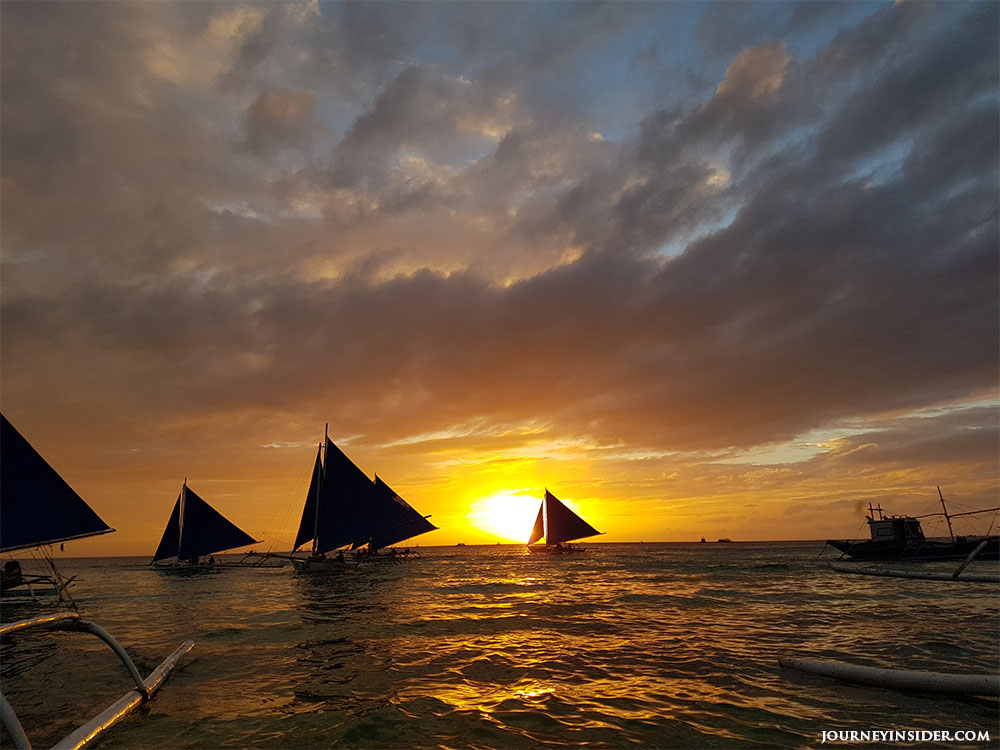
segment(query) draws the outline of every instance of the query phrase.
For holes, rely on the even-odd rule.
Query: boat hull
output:
[[[907,542],[895,540],[871,541],[827,540],[827,544],[842,552],[845,556],[858,560],[914,560],[923,561],[946,560],[958,560],[967,558],[983,540],[983,537],[969,537],[953,541],[926,540]],[[983,559],[1000,559],[1000,537],[989,537],[986,544],[976,557]]]
[[[536,546],[528,546],[528,549],[531,554],[552,555],[577,554],[587,551],[583,548],[572,546],[538,545]]]
[[[292,558],[293,569],[297,572],[304,572],[308,573],[317,572],[342,572],[356,568],[358,564],[354,563],[342,562],[335,558]]]
[[[164,574],[178,576],[192,576],[219,573],[220,567],[217,563],[204,562],[196,563],[153,563],[150,568]]]

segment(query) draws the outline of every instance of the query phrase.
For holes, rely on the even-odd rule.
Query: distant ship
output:
[[[215,553],[259,543],[235,525],[187,486],[185,479],[151,563],[156,567],[178,570],[205,566],[210,567],[215,565],[215,560],[211,558]],[[165,564],[161,561],[176,558],[173,563]],[[203,560],[206,556],[210,557],[209,562]]]
[[[295,569],[303,571],[324,571],[344,569],[346,565],[342,551],[334,558],[327,558],[326,553],[349,546],[353,551],[364,547],[363,554],[369,557],[397,558],[394,549],[390,554],[380,555],[378,551],[437,528],[398,495],[378,476],[372,481],[327,436],[319,447],[299,527],[293,547],[293,553],[306,543],[311,542],[310,557],[291,557]]]
[[[827,544],[842,552],[844,556],[859,560],[900,560],[905,559],[927,561],[967,558],[980,547],[976,556],[986,558],[1000,558],[1000,536],[963,536],[954,534],[951,525],[951,518],[997,511],[1000,507],[949,515],[939,486],[938,488],[943,512],[916,517],[887,514],[880,506],[869,506],[866,519],[872,539],[860,541],[840,540],[827,540]],[[948,526],[949,538],[927,539],[923,532],[919,518],[944,515]]]
[[[544,498],[539,509],[528,543],[529,552],[547,554],[561,554],[585,551],[578,546],[569,543],[576,540],[596,535],[602,534],[566,506],[546,489]],[[544,537],[545,545],[530,546]]]

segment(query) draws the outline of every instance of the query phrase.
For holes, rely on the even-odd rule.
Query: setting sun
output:
[[[470,509],[467,515],[469,525],[478,530],[512,542],[526,542],[531,530],[540,502],[540,498],[515,491],[508,491],[473,500],[470,504]]]

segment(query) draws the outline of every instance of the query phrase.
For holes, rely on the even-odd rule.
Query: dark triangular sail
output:
[[[544,508],[544,502],[539,507],[538,513],[532,529],[530,537],[527,543],[529,545],[539,540],[543,537],[545,532],[544,525],[544,516],[543,512]]]
[[[553,544],[561,543],[596,535],[601,533],[594,528],[566,506],[546,489],[543,504],[543,513],[546,544]]]
[[[293,548],[293,552],[305,543],[313,540],[316,535],[316,511],[323,470],[321,458],[322,452],[322,446],[320,446],[317,456],[299,527]]]
[[[178,554],[180,539],[180,512],[183,490],[182,494],[178,496],[153,558],[153,562],[179,555]]]
[[[201,556],[258,543],[254,539],[236,526],[189,488],[185,486],[182,490],[154,556],[154,561],[174,556],[182,560],[196,559]]]
[[[36,451],[1,414],[2,426],[0,430],[0,551],[10,551],[114,532]]]
[[[438,529],[400,497],[377,475],[374,482],[377,498],[375,510],[378,525],[383,525],[383,529],[372,535],[369,541],[370,547],[377,549],[391,546],[409,538]]]
[[[319,496],[319,508],[316,535],[316,552],[323,553],[368,537],[382,528],[373,522],[371,509],[377,502],[374,483],[328,438],[326,444],[326,458],[322,484]]]

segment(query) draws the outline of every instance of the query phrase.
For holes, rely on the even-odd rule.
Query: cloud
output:
[[[749,101],[760,99],[774,93],[780,89],[789,60],[783,44],[777,43],[745,50],[738,55],[728,70],[725,79],[718,85],[717,92],[720,96]]]
[[[260,93],[247,110],[246,141],[248,149],[262,156],[271,155],[286,147],[296,148],[308,146],[314,135],[322,131],[316,112],[316,93],[312,91],[291,91],[283,89],[270,89]]]
[[[154,423],[162,436],[192,424],[215,436],[235,423],[276,433],[258,444],[286,441],[316,414],[331,414],[341,435],[418,452],[425,436],[466,430],[464,446],[567,444],[616,466],[616,455],[639,455],[656,470],[631,480],[651,492],[676,480],[703,487],[734,476],[704,469],[705,458],[851,424],[873,425],[855,453],[831,452],[807,467],[817,476],[852,465],[872,467],[971,451],[980,467],[993,430],[978,412],[955,412],[976,428],[937,442],[901,414],[995,398],[998,373],[998,151],[996,6],[982,4],[708,6],[698,31],[681,6],[350,4],[344,6],[195,4],[39,5],[5,4],[2,37],[3,382],[5,403],[24,413],[72,412],[113,424],[122,443]],[[778,487],[790,478],[762,471],[737,481]]]

